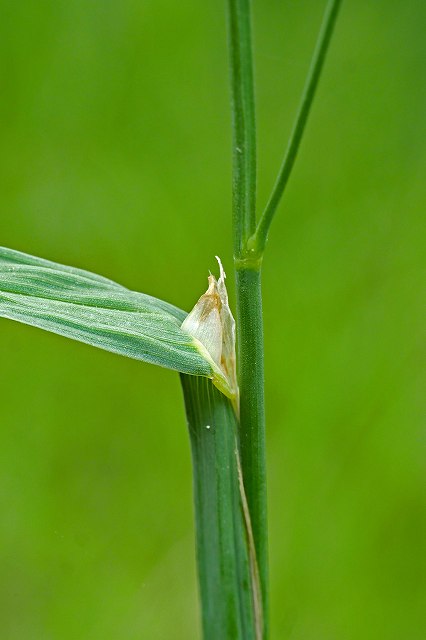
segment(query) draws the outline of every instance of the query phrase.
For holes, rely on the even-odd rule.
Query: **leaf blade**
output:
[[[114,282],[86,271],[58,264],[5,248],[0,248],[0,316],[56,333],[118,354],[152,363],[184,373],[209,377],[213,375],[211,364],[203,357],[195,340],[181,330],[180,325],[187,314],[172,305],[147,295],[131,291]]]

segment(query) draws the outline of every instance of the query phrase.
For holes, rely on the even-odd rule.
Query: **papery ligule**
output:
[[[183,323],[181,329],[198,340],[207,352],[215,366],[214,384],[226,395],[234,400],[238,399],[238,390],[236,378],[235,333],[235,322],[229,307],[227,290],[225,283],[226,275],[220,260],[217,256],[220,269],[219,281],[211,274],[208,279],[209,285],[206,293],[202,295]]]

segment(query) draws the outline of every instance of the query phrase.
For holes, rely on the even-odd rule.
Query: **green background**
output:
[[[286,198],[272,229],[264,265],[264,291],[272,613],[272,638],[300,640],[422,640],[425,636],[425,435],[421,425],[422,392],[421,327],[422,215],[425,203],[426,13],[424,1],[345,1],[310,121]],[[209,269],[216,270],[214,254],[223,257],[233,301],[230,213],[230,117],[223,1],[167,0],[1,0],[0,31],[1,75],[0,244],[94,271],[189,310],[204,290]],[[0,637],[4,640],[184,640],[199,638],[194,553],[190,455],[178,376],[171,372],[119,357],[24,326],[0,320]],[[287,140],[325,3],[312,0],[257,0],[254,7],[259,150],[259,206],[264,205]]]

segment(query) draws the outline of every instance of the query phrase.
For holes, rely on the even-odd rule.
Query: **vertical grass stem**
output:
[[[233,213],[234,251],[235,255],[240,256],[248,239],[255,231],[256,185],[256,146],[255,103],[254,98],[250,11],[250,0],[227,0],[228,14],[228,35],[230,62],[230,69],[233,136]]]
[[[268,620],[268,537],[267,514],[265,420],[264,401],[264,373],[263,328],[260,265],[251,267],[237,263],[236,276],[237,289],[238,347],[239,360],[238,373],[240,392],[240,447],[243,478],[251,520],[260,578],[262,597],[264,629],[264,638],[267,638]]]

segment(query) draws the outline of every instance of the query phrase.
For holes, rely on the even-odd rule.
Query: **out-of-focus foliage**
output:
[[[272,230],[264,266],[272,611],[272,637],[296,640],[424,639],[425,559],[424,433],[421,427],[421,312],[422,218],[425,202],[425,3],[345,1],[311,118],[285,201]],[[0,49],[2,76],[0,181],[0,244],[100,273],[188,310],[204,290],[206,276],[218,252],[230,274],[230,126],[223,3],[127,0],[99,3],[76,0],[2,2]],[[190,455],[178,376],[171,372],[116,356],[11,322],[1,321],[0,574],[0,636],[6,640],[137,640],[184,640],[195,637],[198,623],[194,561]],[[265,201],[285,145],[321,17],[323,3],[266,0],[254,6],[260,175],[259,204]]]

